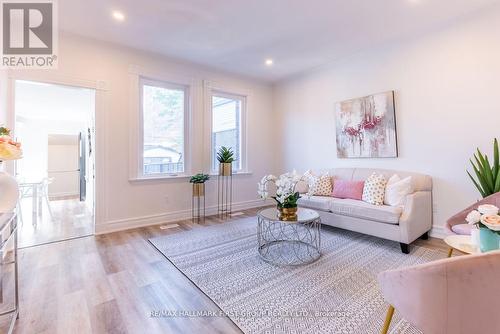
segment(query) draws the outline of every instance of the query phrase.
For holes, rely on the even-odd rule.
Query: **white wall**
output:
[[[8,78],[7,71],[5,70],[0,70],[0,126],[2,126],[7,125],[8,121],[7,119],[8,115],[7,110],[7,100],[8,88],[7,90]],[[0,166],[0,171],[1,171],[5,168],[2,163],[2,166]]]
[[[222,73],[188,63],[177,62],[164,57],[73,36],[62,35],[59,44],[59,66],[57,70],[15,72],[14,77],[33,80],[98,82],[99,89],[97,97],[96,134],[97,147],[96,174],[97,233],[129,227],[180,219],[190,217],[191,189],[187,178],[165,180],[129,181],[130,134],[134,132],[130,111],[137,111],[138,105],[131,103],[130,96],[136,93],[130,83],[130,66],[143,69],[154,75],[155,73],[186,77],[197,85],[193,94],[192,154],[193,158],[193,173],[208,169],[208,165],[203,160],[203,148],[206,143],[203,133],[204,115],[202,80],[208,80],[219,86],[234,88],[237,92],[242,91],[249,92],[248,129],[248,166],[252,174],[235,176],[233,181],[235,190],[233,200],[237,209],[262,204],[256,194],[256,184],[263,174],[272,172],[274,165],[274,141],[272,137],[272,86],[240,77]],[[208,182],[207,207],[212,208],[217,203],[216,188],[216,178]]]
[[[0,70],[0,124],[2,124],[6,123],[7,119],[7,89],[8,75],[6,70]]]
[[[500,136],[500,13],[496,11],[407,42],[382,46],[376,49],[368,50],[276,85],[275,90],[275,107],[281,128],[280,132],[282,151],[278,169],[282,170],[336,167],[375,167],[415,171],[430,174],[434,180],[435,226],[442,226],[449,217],[480,197],[464,171],[469,167],[468,160],[476,147],[491,153],[493,138]],[[396,90],[396,114],[400,158],[394,159],[337,159],[336,154],[334,108],[335,102],[389,90]]]
[[[46,177],[47,177],[48,135],[47,129],[40,125],[44,122],[32,121],[16,122],[15,134],[16,138],[22,143],[23,158],[17,161],[16,170],[16,176],[29,180],[39,181]]]

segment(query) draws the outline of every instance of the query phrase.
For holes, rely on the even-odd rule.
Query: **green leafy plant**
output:
[[[299,192],[295,192],[295,193],[289,196],[284,199],[283,203],[280,203],[275,195],[271,197],[276,201],[279,208],[294,208],[298,206],[297,203],[298,199],[302,198],[301,197]]]
[[[223,146],[218,150],[217,155],[217,160],[221,163],[231,163],[236,160],[234,158],[234,153],[231,148],[228,148]]]
[[[487,197],[495,193],[500,192],[500,161],[498,141],[495,137],[493,148],[493,164],[491,165],[487,155],[483,155],[479,148],[474,156],[474,161],[470,159],[476,178],[473,177],[469,171],[466,171],[474,184],[483,197]]]
[[[192,183],[204,183],[211,178],[209,176],[208,174],[199,173],[191,177],[189,182]]]

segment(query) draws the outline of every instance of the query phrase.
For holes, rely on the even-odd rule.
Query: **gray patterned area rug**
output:
[[[256,235],[257,218],[247,218],[235,222],[217,225],[150,239],[151,243],[208,296],[212,299],[227,316],[245,333],[380,333],[388,306],[384,301],[378,288],[377,274],[385,270],[427,262],[446,257],[444,253],[422,247],[413,246],[409,255],[402,254],[397,243],[352,232],[328,227],[322,229],[321,258],[310,265],[292,268],[281,268],[266,263],[259,258]],[[399,317],[396,311],[391,328],[391,333],[421,333]]]

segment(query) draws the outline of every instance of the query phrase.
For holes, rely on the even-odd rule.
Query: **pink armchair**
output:
[[[491,204],[500,207],[500,192],[491,195],[471,205],[465,209],[448,219],[446,223],[446,228],[449,233],[455,233],[453,226],[462,224],[466,224],[465,219],[469,212],[475,209],[480,205],[485,204]]]
[[[500,287],[500,251],[482,254],[462,256],[396,270],[385,271],[379,275],[379,281],[384,298],[390,305],[385,324],[382,333],[387,333],[394,309],[398,310],[402,317],[427,334],[468,334],[472,333],[491,334],[500,334],[500,296],[498,292]]]

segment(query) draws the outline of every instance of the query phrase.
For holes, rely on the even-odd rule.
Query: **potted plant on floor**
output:
[[[278,179],[275,175],[267,175],[262,178],[258,185],[258,193],[261,198],[265,199],[269,198],[268,183],[271,182],[276,185],[276,196],[271,196],[276,202],[278,211],[279,219],[286,221],[292,221],[297,219],[298,206],[297,202],[300,197],[299,192],[295,191],[296,186],[299,181],[303,181],[304,178],[293,171],[293,172],[280,175]]]
[[[218,151],[217,155],[217,159],[219,162],[219,175],[222,176],[231,176],[232,174],[232,162],[235,161],[234,157],[234,153],[231,148],[228,148],[224,146],[222,146]]]
[[[189,182],[193,184],[193,197],[197,197],[204,196],[205,194],[205,182],[209,180],[209,178],[210,178],[208,174],[198,173],[190,178]]]

